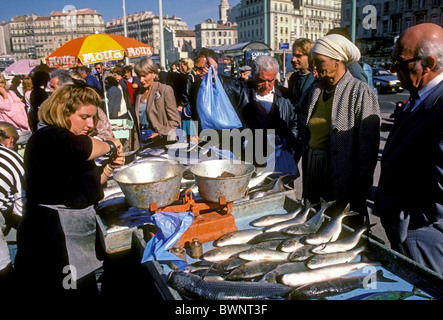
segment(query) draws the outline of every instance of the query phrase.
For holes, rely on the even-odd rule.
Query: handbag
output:
[[[219,130],[240,128],[242,124],[224,89],[216,72],[214,66],[212,66],[204,77],[198,92],[197,101],[197,111],[201,122],[202,130],[209,129],[214,129]]]

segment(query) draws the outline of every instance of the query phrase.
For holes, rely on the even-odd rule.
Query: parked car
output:
[[[373,76],[373,83],[375,87],[379,93],[390,93],[403,92],[404,88],[402,87],[400,82],[397,77],[397,76],[382,68],[372,68]]]

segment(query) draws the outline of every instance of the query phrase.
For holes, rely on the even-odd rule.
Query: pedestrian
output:
[[[17,75],[15,75],[11,81],[11,85],[9,86],[9,90],[13,91],[20,100],[24,103],[25,103],[25,99],[22,93],[19,88],[22,82],[21,76]]]
[[[14,268],[14,264],[15,254],[17,250],[16,239],[16,233],[22,212],[23,205],[26,199],[24,187],[24,166],[22,157],[16,151],[16,143],[19,137],[17,130],[12,124],[5,122],[0,122],[0,219],[0,286],[5,294],[12,294],[12,290],[16,288]]]
[[[100,94],[101,97],[104,98],[104,80],[106,76],[105,73],[105,69],[103,63],[99,62],[97,63],[96,63],[94,67],[96,72],[94,75],[98,80],[101,85]]]
[[[125,114],[125,118],[129,119],[127,111],[131,109],[131,105],[129,92],[128,87],[128,83],[124,77],[125,72],[124,72],[123,68],[117,67],[116,66],[113,70],[113,76],[118,83],[119,86],[122,93],[124,103],[122,112],[122,115]],[[126,112],[124,110],[126,107]]]
[[[136,76],[133,73],[133,68],[131,65],[127,65],[123,67],[124,80],[125,79],[127,83],[127,85],[128,93],[132,109],[134,106],[136,93],[137,89],[141,86],[140,79]]]
[[[31,106],[28,115],[28,120],[31,131],[34,132],[38,129],[39,125],[38,115],[38,111],[40,106],[48,97],[46,90],[49,80],[49,74],[44,71],[37,71],[31,76],[33,88],[30,97]]]
[[[211,49],[203,48],[194,53],[194,69],[196,74],[195,81],[192,87],[190,96],[191,98],[192,116],[194,121],[199,121],[199,118],[197,110],[197,99],[199,90],[204,76],[208,73],[210,66],[214,66],[221,83],[233,107],[242,122],[241,113],[238,107],[246,102],[242,100],[245,99],[243,92],[245,86],[238,78],[227,76],[218,72],[218,55]]]
[[[254,133],[258,130],[264,130],[262,146],[268,146],[272,149],[267,148],[263,155],[270,153],[269,150],[280,150],[274,154],[274,168],[270,171],[276,171],[296,177],[299,175],[298,169],[293,159],[294,151],[293,147],[297,136],[297,130],[294,118],[293,106],[290,100],[284,97],[276,83],[276,78],[279,71],[279,65],[277,61],[273,56],[263,55],[254,60],[252,81],[250,81],[245,89],[246,103],[240,106],[245,129],[250,129]],[[264,163],[254,163],[258,166],[262,166],[267,165]],[[245,154],[245,161],[251,154]],[[256,155],[257,151],[255,150],[251,153]],[[274,140],[269,144],[270,137]],[[260,135],[252,135],[257,138]],[[257,147],[257,140],[255,144]]]
[[[168,72],[165,82],[166,84],[172,86],[170,87],[174,87],[174,83],[179,76],[180,74],[179,68],[177,68],[177,64],[176,63],[172,63],[170,70]]]
[[[28,142],[24,157],[27,200],[17,235],[17,243],[18,247],[15,265],[21,286],[21,292],[34,297],[42,292],[56,297],[78,295],[94,295],[98,293],[94,272],[103,263],[97,258],[96,235],[96,206],[103,197],[102,186],[112,174],[113,169],[124,165],[124,156],[120,140],[115,138],[103,142],[86,135],[95,124],[94,117],[101,102],[99,94],[85,85],[65,84],[55,91],[42,105],[39,111],[39,120],[46,125],[34,133]],[[109,162],[104,166],[97,168],[94,159],[103,156],[110,152]]]
[[[80,66],[77,70],[78,74],[84,79],[88,86],[89,86],[93,89],[98,93],[100,94],[100,93],[102,89],[102,85],[96,77],[92,74],[90,69],[88,67],[84,66]]]
[[[296,106],[296,112],[303,118],[301,122],[304,126],[304,143],[302,159],[303,185],[303,197],[313,203],[320,203],[321,197],[327,201],[335,200],[334,208],[330,209],[331,216],[341,211],[350,202],[350,209],[359,213],[359,215],[346,218],[347,224],[354,228],[360,227],[368,222],[368,215],[366,202],[373,180],[373,176],[377,160],[380,137],[380,113],[378,101],[374,92],[366,83],[354,78],[346,68],[346,64],[352,63],[360,59],[360,51],[353,43],[341,35],[334,34],[319,38],[311,49],[314,67],[318,73],[319,81],[310,86]]]
[[[125,100],[123,96],[123,92],[121,87],[115,78],[116,77],[108,76],[105,80],[105,86],[107,94],[109,114],[109,119],[128,119],[128,109]]]
[[[240,73],[239,80],[246,84],[246,83],[250,78],[251,74],[251,70],[252,70],[250,66],[246,65],[243,66],[239,68]]]
[[[0,121],[4,121],[12,124],[17,129],[20,131],[20,134],[30,131],[25,105],[16,95],[15,93],[7,88],[6,80],[4,76],[0,73]]]
[[[97,122],[95,126],[87,135],[98,138],[104,141],[109,140],[109,138],[114,138],[114,133],[113,135],[111,124],[105,112],[104,112],[100,106],[97,110],[97,114],[96,116]],[[63,85],[66,84],[77,83],[79,84],[84,83],[84,80],[74,79],[71,74],[68,70],[58,69],[51,72],[50,77],[50,92],[52,93]]]
[[[160,70],[158,73],[158,78],[160,83],[165,84],[166,84],[168,75],[168,72],[167,72],[165,67],[161,65]]]
[[[401,34],[394,47],[392,54],[392,69],[396,72],[403,87],[411,93],[411,98],[402,111],[396,118],[385,145],[381,161],[381,171],[375,203],[376,211],[379,215],[387,236],[393,249],[442,275],[443,275],[443,173],[442,169],[443,145],[443,28],[435,24],[425,23],[411,27]]]
[[[28,115],[31,105],[30,98],[32,90],[33,90],[32,79],[29,77],[27,77],[23,79],[23,94],[25,99],[26,111]]]
[[[151,142],[155,139],[160,144],[165,144],[169,141],[176,141],[176,135],[175,130],[180,126],[180,116],[178,112],[173,90],[170,86],[161,83],[155,80],[158,75],[158,68],[149,57],[144,57],[135,64],[134,69],[140,79],[142,87],[137,96],[135,101],[134,138],[134,144],[131,149],[138,149],[142,142]]]

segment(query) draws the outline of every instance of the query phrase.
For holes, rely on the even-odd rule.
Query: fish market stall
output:
[[[170,300],[191,299],[273,299],[386,300],[426,300],[443,298],[443,277],[364,235],[366,229],[352,230],[345,225],[346,216],[357,214],[346,209],[334,219],[330,219],[325,213],[330,203],[313,206],[296,199],[296,190],[285,187],[281,189],[282,179],[268,179],[258,176],[245,166],[244,171],[233,174],[223,168],[210,179],[219,179],[218,183],[225,184],[226,180],[243,177],[250,174],[246,189],[242,196],[228,202],[223,194],[210,201],[201,197],[202,181],[197,187],[191,175],[202,171],[190,170],[181,171],[180,191],[175,201],[168,200],[167,204],[159,206],[153,201],[141,208],[137,208],[130,203],[127,195],[118,190],[118,185],[110,186],[118,191],[111,192],[100,204],[98,221],[103,235],[102,240],[108,253],[133,248],[143,257],[148,243],[159,230],[150,217],[161,211],[176,213],[189,211],[195,214],[191,236],[185,232],[177,243],[186,249],[185,259],[188,264],[183,270],[178,270],[176,265],[167,261],[147,261],[142,264],[150,274],[164,299]],[[191,244],[196,237],[202,244],[201,257],[194,256]],[[211,182],[209,190],[218,190]],[[208,216],[209,222],[203,220]]]

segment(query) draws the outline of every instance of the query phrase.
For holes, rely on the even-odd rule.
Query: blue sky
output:
[[[72,5],[78,9],[89,8],[101,13],[105,22],[106,22],[123,15],[123,10],[122,8],[123,0],[45,0],[41,1],[37,0],[21,0],[16,2],[12,1],[3,4],[0,13],[0,20],[10,21],[11,17],[21,15],[34,13],[41,16],[49,16],[51,11],[61,11],[66,5]],[[163,14],[174,15],[181,18],[188,24],[188,28],[193,30],[195,25],[209,18],[216,20],[218,19],[218,6],[221,0],[163,0]],[[125,0],[126,6],[126,15],[133,13],[143,11],[152,11],[157,14],[159,10],[158,5],[158,0]],[[227,0],[232,7],[240,2],[240,0]]]

